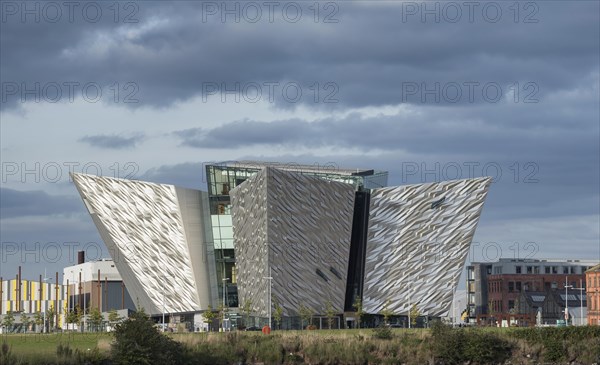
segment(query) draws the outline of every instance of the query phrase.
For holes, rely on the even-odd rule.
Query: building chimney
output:
[[[85,261],[85,251],[78,251],[78,264],[83,264]]]

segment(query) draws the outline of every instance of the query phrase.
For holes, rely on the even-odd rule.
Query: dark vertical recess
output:
[[[355,198],[352,227],[350,251],[345,300],[345,311],[354,311],[353,306],[356,296],[362,300],[365,269],[366,250],[370,197],[370,193],[365,191],[356,191]]]

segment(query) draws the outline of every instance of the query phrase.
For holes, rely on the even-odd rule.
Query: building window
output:
[[[517,266],[515,267],[515,271],[517,274],[521,274],[522,272],[522,268],[521,266]]]
[[[534,269],[534,274],[539,274],[540,272],[540,268],[539,266],[535,266]]]
[[[563,266],[563,274],[568,274],[569,272],[569,268],[567,266]]]
[[[508,303],[509,310],[514,309],[515,305],[515,301],[513,300],[509,300]]]
[[[316,269],[317,276],[318,274],[324,281],[328,282],[329,280],[325,274],[319,269]]]
[[[576,268],[575,266],[571,266],[570,268],[570,272],[571,274],[575,274],[575,270]]]
[[[551,272],[551,268],[548,266],[545,267],[545,272],[546,274],[550,274]]]
[[[475,280],[475,272],[474,267],[468,267],[468,280]]]
[[[523,284],[519,281],[517,281],[516,284],[516,290],[519,292],[521,292],[522,288],[521,285]]]
[[[558,268],[557,266],[553,266],[552,269],[552,274],[558,274]]]
[[[557,289],[558,287],[557,282],[552,282],[551,285],[551,289]]]
[[[532,274],[533,272],[533,267],[531,266],[527,266],[527,274]]]
[[[508,283],[508,290],[509,292],[513,292],[514,290],[514,281],[513,283],[512,281]]]

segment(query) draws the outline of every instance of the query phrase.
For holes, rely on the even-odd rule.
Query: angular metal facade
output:
[[[192,312],[205,309],[214,302],[216,295],[216,280],[214,274],[214,257],[207,201],[207,193],[168,185],[80,174],[73,174],[72,178],[83,200],[114,260],[116,266],[132,296],[149,314]]]
[[[420,312],[432,316],[444,316],[450,310],[452,298],[460,277],[490,184],[491,178],[472,179],[374,189],[371,195],[363,302],[365,313],[379,313],[385,306],[395,314],[407,314],[411,305],[416,304]]]
[[[329,301],[337,313],[343,312],[351,234],[354,199],[354,187],[349,184],[334,182],[267,167],[231,191],[233,228],[234,235],[239,297],[241,307],[247,299],[252,302],[252,311],[261,317],[268,317],[269,281],[266,277],[272,276],[272,297],[283,309],[283,316],[296,316],[301,305],[308,307],[318,313],[324,313]]]

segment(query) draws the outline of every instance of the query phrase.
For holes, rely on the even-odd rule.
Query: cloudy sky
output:
[[[91,259],[108,255],[68,175],[70,171],[132,178],[204,189],[203,164],[210,161],[257,160],[389,170],[391,185],[490,175],[494,179],[469,260],[492,260],[503,257],[600,259],[599,38],[600,11],[598,1],[466,2],[220,2],[178,1],[45,3],[1,1],[0,42],[1,116],[1,245],[0,276],[14,277],[17,265],[25,266],[25,277],[35,277],[45,269],[52,272],[74,262],[73,252],[84,248]]]

